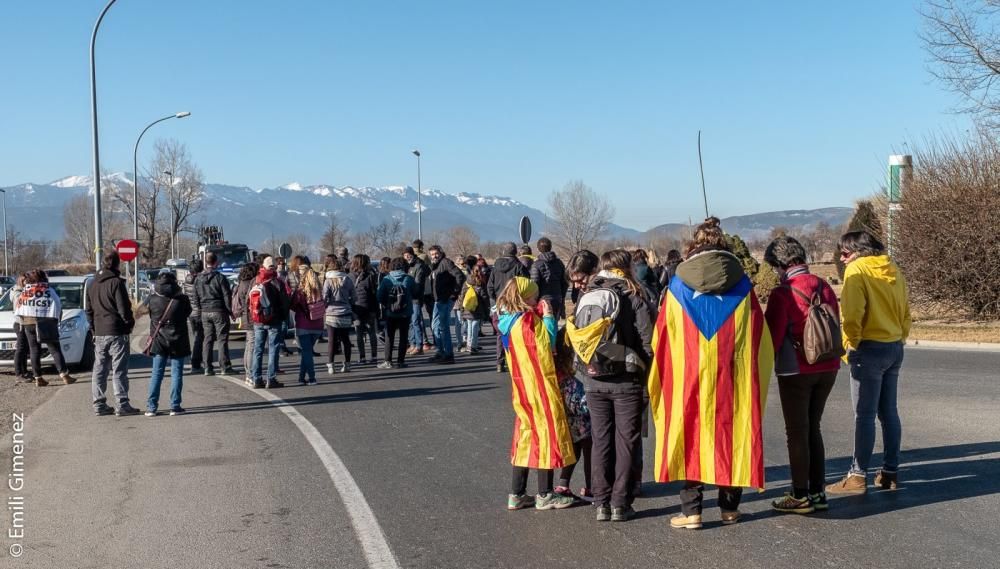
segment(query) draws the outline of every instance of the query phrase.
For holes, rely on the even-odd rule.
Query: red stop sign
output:
[[[122,261],[129,262],[137,258],[139,251],[139,244],[133,240],[125,239],[119,241],[116,245],[116,249]]]

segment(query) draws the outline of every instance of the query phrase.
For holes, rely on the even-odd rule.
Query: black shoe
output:
[[[455,364],[455,360],[454,356],[445,356],[434,362],[438,364],[441,365]]]
[[[169,415],[172,416],[182,415],[187,413],[187,412],[184,408],[180,407],[175,407],[170,410]]]
[[[428,358],[428,362],[435,363],[439,361],[445,357],[441,354],[439,352]]]
[[[215,370],[212,368],[206,368],[204,374],[206,376],[215,376],[216,374]]]
[[[204,375],[206,370],[202,367],[194,367],[192,366],[189,371],[188,373],[191,375]]]
[[[120,417],[123,416],[129,416],[141,414],[139,410],[133,407],[127,402],[121,404],[118,409],[114,413],[115,415]]]
[[[20,377],[20,381],[24,382],[25,383],[34,383],[35,379],[33,375],[29,374],[24,374]]]
[[[635,510],[630,506],[620,508],[616,507],[611,509],[611,521],[618,522],[623,522],[628,521],[634,518],[636,514]]]
[[[408,368],[410,366],[404,362],[400,362],[395,365],[395,367],[398,369]]]
[[[270,389],[284,388],[284,384],[276,380],[272,380],[274,381],[270,381],[265,384],[265,388]]]
[[[106,416],[113,415],[117,412],[111,407],[106,405],[101,407],[95,408],[95,416]]]
[[[612,517],[612,508],[608,505],[600,505],[596,507],[596,521],[600,522],[611,521]]]
[[[237,371],[231,366],[224,367],[223,374],[228,375],[236,375]]]
[[[262,381],[257,381],[257,382],[252,383],[253,389],[262,389],[265,387],[265,383]]]
[[[282,354],[286,356],[287,357],[293,356],[295,354],[289,349],[286,348],[282,350]]]

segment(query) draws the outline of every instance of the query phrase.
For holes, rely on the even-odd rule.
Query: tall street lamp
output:
[[[416,156],[417,160],[418,188],[418,235],[418,239],[422,239],[422,215],[421,196],[422,192],[421,183],[421,175],[420,162],[421,154],[418,149],[415,149],[411,152]]]
[[[3,211],[3,229],[4,235],[3,239],[4,247],[4,265],[5,269],[4,274],[10,276],[8,254],[8,236],[7,227],[6,204],[6,189],[0,189],[0,191],[3,195],[2,201]]]
[[[168,176],[169,181],[168,190],[168,202],[170,206],[171,216],[170,248],[170,259],[176,258],[174,248],[175,250],[175,208],[173,198],[173,186],[174,182],[173,177],[173,172],[166,169],[163,173]]]
[[[138,225],[138,191],[137,187],[138,179],[137,154],[138,148],[142,138],[147,131],[153,126],[161,122],[174,118],[180,119],[190,116],[190,112],[185,111],[163,117],[154,121],[144,128],[137,139],[134,146],[133,159],[133,238],[138,242],[139,238]],[[138,281],[139,265],[139,255],[135,260],[135,271],[136,278],[134,284],[134,290],[135,298],[139,299],[139,285]]]
[[[96,77],[95,47],[98,30],[105,15],[117,0],[110,0],[100,14],[94,25],[90,46],[90,66],[91,104],[93,143],[93,173],[95,220],[95,257],[97,270],[101,270],[102,244],[103,240],[102,231],[101,190],[99,152],[97,102]]]

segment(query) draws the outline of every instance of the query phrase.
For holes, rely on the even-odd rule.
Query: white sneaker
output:
[[[342,365],[341,363],[340,373],[346,373],[350,372],[350,364],[348,363],[343,363]]]
[[[327,366],[328,374],[330,375],[334,375],[335,371],[334,370],[334,364],[332,363],[328,363]]]

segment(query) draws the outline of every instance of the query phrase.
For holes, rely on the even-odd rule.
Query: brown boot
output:
[[[40,377],[35,377],[35,382],[36,386],[41,387],[47,386],[49,384],[48,383],[44,378]]]
[[[844,478],[837,482],[826,487],[826,493],[831,494],[850,494],[857,495],[867,493],[867,479],[865,475],[848,473]]]
[[[883,470],[879,470],[874,480],[874,484],[875,486],[885,490],[896,490],[898,485],[898,473],[894,472],[888,472]]]
[[[65,372],[61,374],[60,374],[62,379],[64,382],[64,384],[68,385],[72,384],[77,380],[68,373],[70,372]]]

